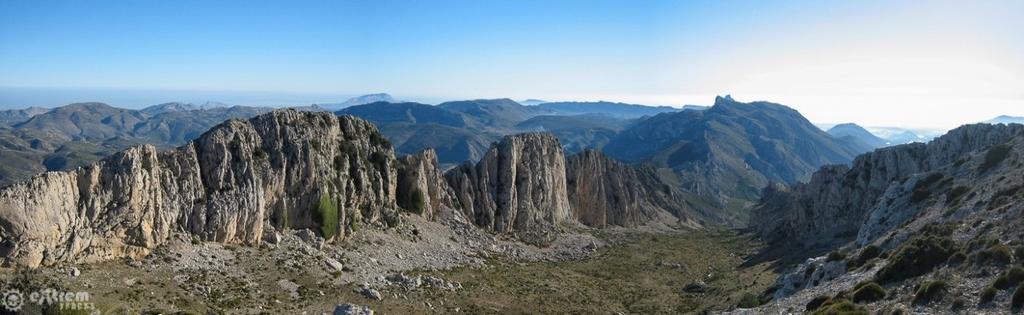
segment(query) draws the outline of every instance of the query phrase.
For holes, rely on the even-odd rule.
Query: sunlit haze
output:
[[[946,128],[1003,115],[1024,115],[1024,1],[830,1],[818,2],[718,1],[700,2],[678,1],[479,1],[416,2],[398,1],[297,2],[211,1],[142,2],[62,1],[40,5],[32,0],[0,2],[0,108],[61,105],[75,101],[104,101],[116,106],[137,107],[168,101],[218,101],[256,105],[299,105],[320,102],[336,102],[358,94],[386,92],[404,100],[428,102],[476,98],[567,100],[607,100],[656,105],[710,104],[716,94],[731,94],[739,101],[767,100],[792,106],[816,123],[856,122],[863,125]]]

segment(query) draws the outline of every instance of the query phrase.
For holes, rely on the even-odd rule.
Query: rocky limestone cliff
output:
[[[429,219],[433,219],[446,216],[455,216],[462,218],[455,192],[446,182],[443,173],[438,166],[437,153],[432,149],[426,149],[416,154],[399,157],[399,163],[397,199],[398,205],[413,212],[421,214]]]
[[[619,226],[632,227],[644,224],[659,218],[676,217],[685,223],[696,226],[701,224],[696,222],[691,208],[673,188],[659,180],[651,167],[634,167],[612,159],[597,151],[586,150],[568,158],[566,163],[569,200],[573,210],[573,216],[583,224],[593,227]]]
[[[149,145],[129,149],[89,166],[66,172],[50,172],[0,190],[0,253],[6,266],[34,267],[62,262],[88,262],[124,257],[139,258],[165,242],[172,232],[185,232],[207,241],[248,244],[260,242],[266,228],[311,228],[330,238],[344,235],[364,223],[371,223],[394,217],[397,176],[393,149],[372,124],[350,116],[339,117],[332,114],[280,110],[244,121],[230,119],[182,147],[161,153]]]
[[[937,179],[932,173],[947,167],[960,166],[973,156],[984,155],[980,152],[1024,135],[1024,126],[976,124],[959,127],[927,144],[916,143],[880,149],[860,156],[849,166],[827,166],[815,173],[810,181],[788,189],[774,185],[765,189],[760,205],[753,210],[751,227],[767,240],[793,242],[808,246],[841,244],[856,239],[863,243],[868,242],[915,216],[924,206],[910,192],[917,187],[929,188]]]
[[[454,190],[460,205],[466,216],[483,228],[500,233],[548,230],[557,225],[569,222],[571,217],[570,205],[567,197],[565,160],[562,148],[557,139],[550,134],[536,133],[526,133],[504,137],[500,142],[493,145],[482,159],[476,164],[467,162],[447,172],[444,177]]]

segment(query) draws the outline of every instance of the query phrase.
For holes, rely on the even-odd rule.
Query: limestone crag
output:
[[[644,224],[656,219],[675,216],[684,221],[690,221],[695,219],[691,209],[682,198],[680,193],[658,179],[653,168],[644,166],[634,167],[612,159],[597,151],[586,150],[567,158],[567,177],[569,200],[573,210],[573,216],[583,224],[593,227],[605,227],[610,225],[632,227]],[[697,222],[687,222],[696,225]]]
[[[815,173],[809,182],[787,189],[774,185],[766,188],[760,205],[753,210],[751,222],[759,222],[751,225],[763,238],[776,241],[791,241],[805,245],[836,245],[859,238],[861,243],[865,243],[910,219],[928,204],[921,202],[929,188],[934,189],[944,175],[932,175],[936,173],[956,174],[957,179],[973,176],[979,164],[984,162],[984,151],[1024,135],[1024,126],[1015,124],[1007,125],[974,124],[957,128],[927,144],[916,143],[885,148],[859,156],[851,166],[827,166]],[[922,190],[915,196],[909,192],[916,189]]]
[[[430,219],[446,216],[457,216],[461,218],[462,212],[457,210],[459,206],[454,190],[449,186],[445,180],[443,172],[439,168],[436,152],[432,149],[426,149],[416,154],[404,156],[399,159],[398,188],[398,205],[413,212],[419,213]]]
[[[571,212],[566,185],[566,171],[563,150],[557,139],[550,134],[538,133],[524,133],[505,137],[498,143],[492,146],[483,158],[476,164],[465,163],[447,172],[444,177],[454,190],[464,213],[479,226],[500,233],[510,233],[516,231],[547,230],[560,224],[570,222]]]
[[[280,110],[244,121],[231,119],[181,147],[160,154],[154,146],[145,145],[121,152],[89,166],[66,172],[50,172],[0,190],[0,253],[6,266],[34,267],[62,262],[88,262],[124,257],[139,258],[165,242],[173,232],[189,233],[203,240],[231,243],[250,244],[260,242],[265,226],[316,229],[330,238],[350,233],[355,226],[394,216],[397,176],[393,149],[372,124],[354,117],[289,110]]]

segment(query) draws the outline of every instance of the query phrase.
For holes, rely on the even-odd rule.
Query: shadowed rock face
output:
[[[562,148],[557,139],[550,134],[526,133],[503,137],[501,142],[492,146],[484,157],[477,164],[465,163],[445,174],[446,180],[454,190],[464,213],[479,226],[500,233],[510,233],[515,231],[546,230],[556,225],[568,222],[571,216],[565,177],[565,161]]]
[[[805,245],[836,245],[857,239],[860,244],[869,242],[891,229],[911,219],[927,205],[914,200],[912,192],[916,187],[935,186],[927,177],[946,178],[963,178],[974,173],[965,169],[974,166],[974,160],[984,160],[984,151],[991,147],[1024,137],[1024,126],[976,124],[957,128],[927,144],[915,143],[880,149],[857,157],[851,166],[827,166],[816,172],[808,183],[801,183],[789,190],[773,185],[765,190],[760,205],[753,210],[751,227],[768,240],[799,243]]]
[[[686,204],[675,196],[671,187],[658,180],[651,168],[636,168],[612,159],[596,151],[587,150],[567,158],[567,176],[569,199],[573,209],[573,214],[581,223],[593,227],[605,227],[609,225],[632,227],[646,223],[662,215],[681,215]]]
[[[212,129],[187,145],[162,153],[148,145],[132,148],[86,167],[66,172],[50,172],[0,190],[0,256],[4,256],[4,265],[34,267],[62,262],[88,262],[124,257],[139,258],[166,241],[172,232],[183,231],[209,241],[249,244],[260,242],[265,228],[318,228],[326,224],[337,224],[339,236],[349,233],[353,221],[374,222],[394,212],[397,175],[393,150],[371,123],[350,116],[283,110],[259,116],[248,121],[230,120]],[[338,204],[337,222],[320,222],[312,212],[323,199]]]
[[[456,210],[459,206],[454,190],[446,183],[443,172],[439,169],[436,152],[432,149],[426,149],[416,154],[404,156],[399,159],[400,166],[398,174],[398,205],[410,211],[419,213],[429,219],[433,219],[446,216],[462,216],[461,211]]]

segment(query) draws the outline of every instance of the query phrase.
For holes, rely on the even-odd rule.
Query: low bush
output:
[[[992,286],[996,288],[1005,290],[1010,289],[1016,286],[1024,281],[1024,268],[1018,267],[1014,267],[1000,275],[994,282]]]
[[[831,301],[832,297],[825,295],[821,296],[818,296],[814,298],[806,304],[805,312],[810,312],[814,311],[820,308],[827,303]]]
[[[1020,284],[1015,291],[1012,296],[1011,301],[1011,308],[1020,310],[1024,304],[1024,284]]]
[[[937,280],[939,281],[933,281],[922,283],[916,292],[913,301],[914,304],[919,305],[925,305],[934,302],[941,301],[944,297],[948,286],[945,281]]]
[[[840,261],[845,259],[845,255],[842,253],[837,251],[833,251],[828,254],[826,258],[826,262]]]
[[[886,290],[878,284],[874,282],[866,282],[857,285],[854,290],[853,297],[853,303],[871,303],[885,298],[886,294]]]
[[[882,268],[875,277],[878,283],[887,283],[917,277],[927,273],[946,261],[956,250],[955,243],[950,237],[929,236],[919,237],[905,243],[890,260],[889,264]]]
[[[978,168],[978,173],[983,173],[997,166],[1004,160],[1007,158],[1011,150],[1011,146],[1007,144],[1003,144],[992,147],[986,153],[985,158],[982,164]]]
[[[952,204],[956,202],[959,198],[971,190],[967,187],[963,186],[956,186],[949,191],[946,196],[946,204]]]
[[[314,221],[319,225],[321,234],[325,239],[329,239],[337,235],[339,226],[338,219],[338,206],[328,193],[321,196],[321,197],[313,214]]]
[[[848,269],[854,269],[862,266],[870,260],[878,257],[881,255],[882,251],[880,247],[874,245],[870,245],[863,248],[860,252],[855,259],[851,260],[849,263]]]
[[[997,243],[999,244],[993,244],[982,250],[977,253],[975,259],[975,263],[981,265],[1007,265],[1011,263],[1013,255],[1011,249],[1005,244]]]
[[[824,306],[811,314],[814,315],[866,315],[871,314],[865,309],[847,300],[841,300]]]
[[[968,258],[967,254],[964,251],[960,250],[962,251],[958,251],[949,257],[947,263],[952,266],[956,266],[960,265],[965,262]]]
[[[998,292],[996,288],[989,286],[982,291],[979,298],[979,304],[985,304],[989,303],[993,301]]]
[[[753,308],[759,306],[760,304],[759,300],[757,296],[751,293],[746,293],[741,297],[737,306],[740,308]]]

